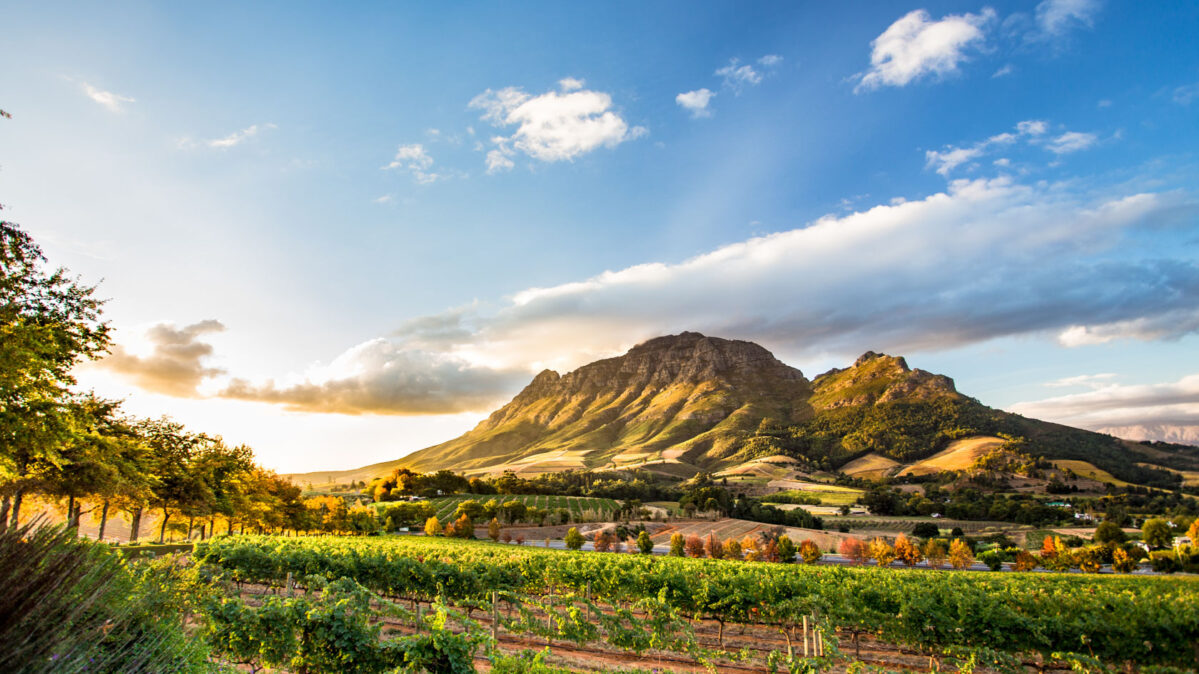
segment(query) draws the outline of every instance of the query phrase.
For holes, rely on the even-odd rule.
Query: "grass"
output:
[[[925,475],[950,470],[967,470],[979,456],[1002,445],[1004,441],[999,437],[981,436],[962,439],[953,442],[944,450],[926,459],[917,462],[900,471],[899,475]]]
[[[854,460],[842,466],[840,470],[850,476],[863,478],[876,479],[884,477],[893,469],[901,464],[891,459],[875,453],[871,453]]]
[[[1062,470],[1069,470],[1081,477],[1122,487],[1131,485],[1131,483],[1118,479],[1108,472],[1097,467],[1089,462],[1076,460],[1056,460],[1052,462],[1054,466]]]
[[[792,482],[793,489],[778,492],[776,493],[795,496],[802,495],[815,496],[821,499],[821,505],[828,505],[837,506],[854,504],[865,491],[854,488],[825,484],[802,482]]]

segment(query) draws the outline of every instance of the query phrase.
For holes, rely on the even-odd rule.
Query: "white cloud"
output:
[[[1097,141],[1097,136],[1091,133],[1075,132],[1066,132],[1050,141],[1047,146],[1050,151],[1060,155],[1074,152],[1086,149],[1094,145]]]
[[[416,182],[423,184],[429,184],[448,177],[446,175],[432,172],[430,170],[434,163],[434,159],[429,155],[421,143],[399,145],[394,159],[381,169],[386,170],[398,169],[410,172]]]
[[[1100,4],[1097,0],[1045,0],[1038,4],[1035,11],[1037,24],[1042,33],[1047,36],[1058,36],[1063,34],[1073,27],[1080,25],[1087,27],[1092,26],[1094,15],[1098,12]]]
[[[204,144],[212,148],[225,149],[236,146],[250,138],[258,134],[261,129],[277,129],[276,125],[271,122],[260,127],[255,124],[222,138],[204,141]]]
[[[581,80],[567,78],[559,82],[561,90],[533,96],[516,87],[510,87],[496,91],[488,90],[472,99],[468,106],[483,111],[482,118],[497,127],[517,127],[511,135],[493,137],[492,142],[496,147],[487,154],[488,173],[511,169],[514,165],[512,158],[518,152],[544,162],[568,161],[602,147],[613,147],[649,133],[644,127],[630,126],[612,107],[611,97],[607,93],[583,89]]]
[[[1175,103],[1186,106],[1199,97],[1199,83],[1190,84],[1181,86],[1174,89],[1172,98]]]
[[[994,73],[992,74],[992,78],[999,78],[1007,76],[1014,72],[1014,67],[1010,64],[1006,64],[1000,68]]]
[[[585,84],[584,80],[571,77],[567,77],[559,80],[560,89],[565,92],[575,91],[583,88]]]
[[[854,92],[868,91],[884,86],[903,86],[928,76],[942,78],[957,72],[959,64],[967,59],[966,51],[984,43],[984,27],[996,16],[993,10],[986,8],[979,14],[950,15],[934,22],[926,10],[915,10],[896,21],[872,42],[871,67],[857,76],[861,78]]]
[[[681,93],[677,95],[675,99],[677,104],[690,112],[693,118],[710,117],[712,113],[709,107],[710,101],[716,94],[706,88],[702,88],[697,90]]]
[[[739,59],[734,58],[730,60],[729,64],[716,70],[714,74],[722,78],[724,87],[739,93],[746,85],[752,86],[760,84],[764,77],[749,64],[739,65]]]
[[[969,147],[957,147],[949,144],[941,150],[926,150],[926,168],[933,168],[939,174],[946,177],[958,166],[975,160],[983,156],[993,147],[1011,145],[1019,140],[1039,136],[1047,130],[1047,123],[1037,120],[1020,121],[1016,126],[1016,133],[1005,132],[992,136]],[[1002,160],[1006,163],[994,162],[998,166],[1007,166],[1007,160]]]
[[[379,197],[373,200],[373,203],[380,204],[384,204],[393,203],[394,199],[393,195],[388,194]]]
[[[1199,311],[1188,308],[1164,313],[1094,324],[1077,324],[1066,327],[1058,334],[1058,342],[1065,347],[1080,347],[1134,339],[1142,341],[1152,341],[1174,338],[1181,335],[1199,331]]]
[[[82,82],[81,85],[88,97],[113,112],[121,112],[123,104],[136,102],[134,98],[99,89],[86,82]]]
[[[782,56],[774,54],[769,54],[763,56],[758,59],[758,63],[767,67],[774,67],[782,63],[784,59]]]
[[[1090,429],[1125,429],[1120,435],[1150,434],[1142,432],[1148,427],[1169,428],[1199,428],[1199,374],[1190,374],[1172,382],[1138,385],[1108,385],[1099,387],[1092,391],[1014,404],[1010,409],[1014,412],[1027,416]],[[1129,427],[1140,427],[1141,433],[1131,432]]]
[[[1101,388],[1108,385],[1108,381],[1116,377],[1116,373],[1098,373],[1100,374],[1081,375],[1063,378],[1056,380],[1045,382],[1043,386],[1054,388],[1062,388],[1077,387],[1081,386],[1091,388]]]
[[[549,287],[530,288],[492,304],[472,305],[409,321],[391,336],[362,343],[323,367],[277,382],[231,381],[222,395],[285,405],[292,409],[346,413],[413,414],[485,409],[510,393],[542,367],[565,369],[620,352],[645,338],[689,329],[726,337],[756,340],[791,362],[804,357],[850,357],[869,349],[897,352],[940,350],[1007,336],[1058,334],[1078,326],[1089,336],[1166,339],[1199,332],[1199,265],[1187,257],[1164,257],[1136,234],[1146,228],[1187,230],[1199,209],[1181,193],[1150,193],[1097,197],[1072,193],[1070,184],[1024,184],[1004,179],[952,181],[945,192],[819,220],[791,230],[755,237],[679,262],[648,262]]]

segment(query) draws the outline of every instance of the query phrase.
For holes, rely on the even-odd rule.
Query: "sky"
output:
[[[906,356],[910,365],[954,377],[959,390],[991,406],[1124,436],[1199,441],[1199,4],[1046,0],[990,3],[351,3],[0,3],[7,55],[0,82],[0,202],[57,263],[98,288],[115,335],[111,356],[78,370],[79,386],[124,399],[130,414],[172,416],[193,428],[252,446],[263,465],[284,472],[348,468],[391,459],[464,433],[546,367],[563,372],[655,336],[690,331],[758,342],[811,377],[871,350]]]

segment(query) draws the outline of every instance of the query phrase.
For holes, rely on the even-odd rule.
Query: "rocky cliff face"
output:
[[[816,378],[813,383],[815,391],[810,403],[817,409],[834,409],[840,407],[877,404],[901,400],[926,400],[940,396],[958,396],[953,380],[946,376],[934,374],[918,369],[910,369],[904,358],[868,352],[859,357],[851,368],[830,370]]]

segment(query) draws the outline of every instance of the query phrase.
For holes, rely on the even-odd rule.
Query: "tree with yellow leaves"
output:
[[[949,550],[949,560],[952,567],[959,570],[967,568],[973,564],[974,560],[973,554],[968,544],[961,539],[955,539],[951,544]]]
[[[723,548],[724,558],[732,560],[742,560],[742,545],[735,539],[729,539],[724,544]]]
[[[926,541],[923,547],[923,553],[928,562],[928,566],[935,569],[941,568],[944,564],[948,551],[946,543],[943,539],[933,538]]]
[[[894,546],[894,550],[896,558],[907,566],[911,567],[923,560],[923,555],[918,547],[910,541],[902,532],[897,538]]]
[[[429,517],[425,524],[424,530],[426,536],[435,536],[440,535],[444,532],[442,526],[436,516]]]
[[[896,556],[894,548],[885,540],[880,537],[876,537],[869,545],[869,553],[879,567],[888,567],[895,560]]]

